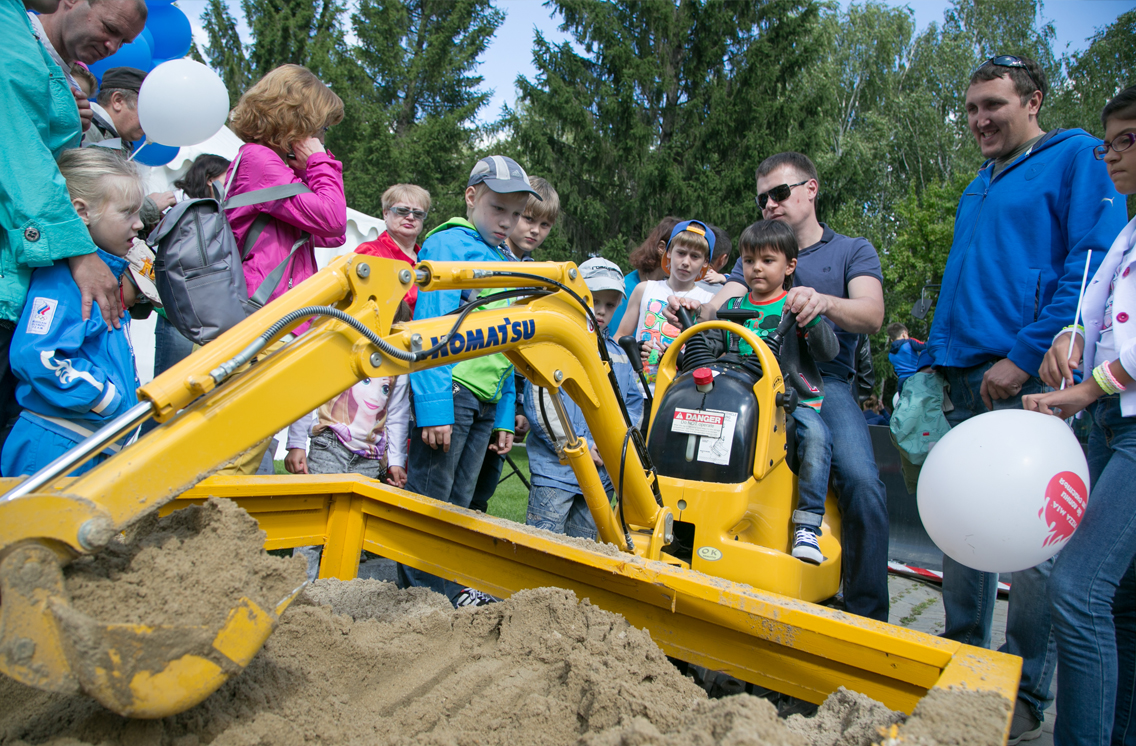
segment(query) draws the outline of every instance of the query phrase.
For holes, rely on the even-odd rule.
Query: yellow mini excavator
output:
[[[812,566],[789,556],[796,481],[787,458],[786,411],[792,407],[776,359],[752,331],[720,320],[685,330],[662,358],[647,441],[628,420],[590,309],[591,295],[572,263],[472,264],[424,262],[412,269],[397,261],[347,255],[138,390],[139,404],[39,473],[22,480],[4,480],[0,500],[0,672],[32,686],[60,692],[85,692],[121,715],[158,718],[193,707],[250,662],[292,597],[267,610],[244,598],[216,628],[152,627],[77,619],[63,584],[62,567],[79,555],[97,552],[126,527],[153,510],[169,511],[214,496],[234,499],[261,523],[269,549],[323,544],[321,577],[354,578],[361,548],[501,597],[539,586],[562,586],[646,629],[668,655],[815,703],[843,685],[908,713],[932,687],[958,686],[999,693],[1012,709],[1020,673],[1019,659],[814,606],[838,592],[841,553],[838,510],[830,497],[821,545],[826,561]],[[209,477],[210,472],[366,377],[396,375],[502,352],[533,385],[566,393],[581,409],[617,492],[609,500],[585,442],[574,432],[557,396],[550,397],[564,436],[560,452],[577,476],[602,540],[621,552],[599,551],[352,475],[292,477]],[[699,376],[675,371],[678,351],[698,329],[729,328],[757,352],[748,366],[713,360]],[[494,289],[447,316],[391,325],[398,304],[413,283],[421,290]],[[161,426],[75,480],[61,478],[151,417]],[[299,338],[288,332],[310,318],[316,322]]]

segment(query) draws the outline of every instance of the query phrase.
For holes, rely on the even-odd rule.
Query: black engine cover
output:
[[[660,404],[658,416],[653,424],[648,443],[648,450],[658,474],[670,477],[717,483],[737,484],[745,481],[753,475],[758,418],[758,403],[752,389],[759,378],[751,372],[730,364],[714,363],[706,367],[716,372],[713,389],[706,393],[698,391],[691,372],[681,374],[667,391]],[[738,413],[728,463],[724,465],[697,460],[697,450],[703,437],[670,430],[677,408],[692,410],[713,410]],[[694,459],[687,459],[690,438],[695,438]]]

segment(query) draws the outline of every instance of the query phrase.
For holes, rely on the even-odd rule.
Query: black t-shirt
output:
[[[836,233],[822,222],[823,233],[820,241],[799,251],[795,285],[810,287],[823,294],[848,299],[848,284],[854,277],[865,276],[874,277],[882,283],[882,271],[877,251],[866,238],[851,237]],[[841,348],[837,357],[828,363],[818,364],[822,374],[850,381],[854,374],[855,348],[860,335],[842,330],[826,318],[836,332]],[[729,281],[746,285],[740,258],[730,273]]]

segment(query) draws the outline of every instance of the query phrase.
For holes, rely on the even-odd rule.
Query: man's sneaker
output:
[[[476,589],[467,587],[462,589],[456,597],[454,601],[455,608],[470,606],[484,606],[498,601],[499,600]]]
[[[1034,715],[1031,707],[1021,699],[1016,701],[1008,742],[1008,746],[1015,746],[1023,742],[1037,739],[1041,736],[1043,728],[1042,722]]]
[[[796,531],[795,540],[792,552],[793,557],[812,564],[821,564],[825,559],[820,549],[816,533],[812,528],[800,527]]]

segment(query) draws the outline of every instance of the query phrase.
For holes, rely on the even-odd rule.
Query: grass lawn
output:
[[[488,511],[491,515],[522,523],[525,521],[528,499],[528,490],[517,476],[511,476],[500,483],[494,495],[489,502]],[[510,456],[528,480],[529,474],[527,451],[524,447],[516,447],[511,451]],[[282,459],[274,462],[276,474],[287,474]],[[508,475],[513,471],[507,462],[502,469],[502,476]]]

